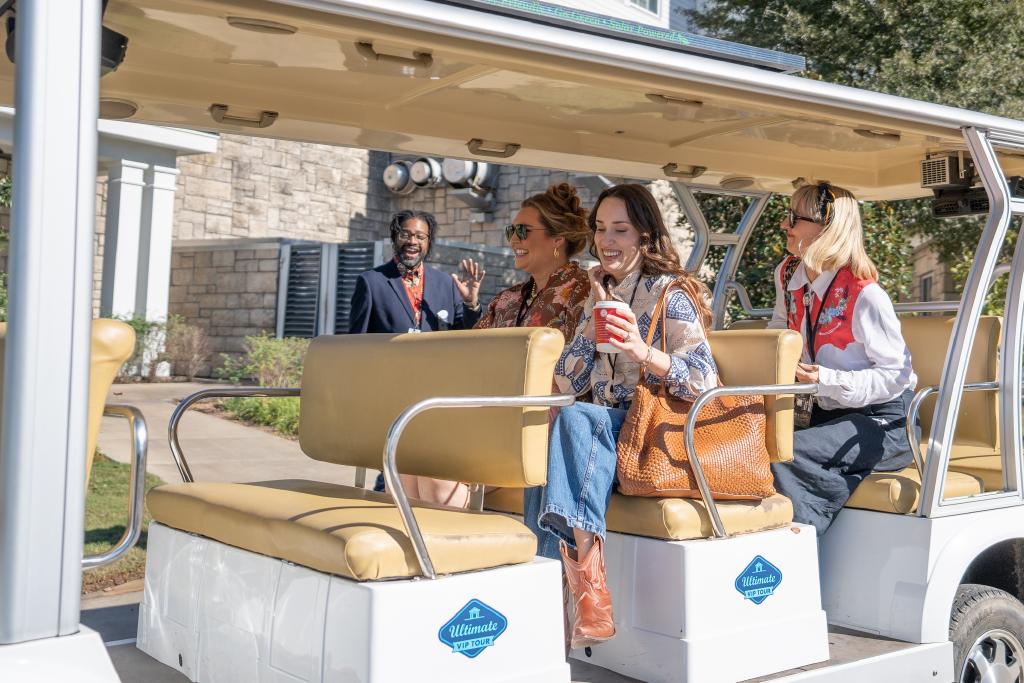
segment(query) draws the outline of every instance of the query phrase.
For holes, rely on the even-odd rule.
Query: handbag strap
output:
[[[645,340],[647,345],[651,346],[655,332],[658,326],[659,316],[662,332],[660,341],[661,351],[667,354],[666,340],[667,336],[667,301],[671,288],[676,287],[688,297],[697,312],[697,320],[702,328],[705,338],[707,338],[710,324],[709,316],[702,314],[700,289],[693,277],[681,276],[666,285],[652,314],[651,323]],[[647,374],[645,362],[640,364],[640,382],[642,383]],[[664,381],[659,381],[658,386],[658,393],[664,390]],[[722,385],[719,377],[718,386]]]

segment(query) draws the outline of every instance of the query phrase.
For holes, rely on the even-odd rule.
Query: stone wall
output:
[[[190,323],[206,331],[213,352],[209,363],[200,369],[199,375],[208,376],[221,364],[221,353],[241,353],[245,337],[263,332],[275,334],[276,322],[281,239],[261,240],[209,240],[204,243],[178,242],[172,253],[169,314],[182,316]]]
[[[335,242],[379,239],[390,215],[390,199],[381,179],[389,155],[365,150],[289,141],[223,134],[217,154],[184,157],[180,159],[175,212],[175,239],[206,239],[279,237]]]

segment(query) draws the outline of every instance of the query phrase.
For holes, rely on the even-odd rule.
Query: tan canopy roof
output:
[[[756,189],[790,192],[797,177],[825,179],[847,187],[863,198],[898,198],[929,194],[920,187],[919,161],[929,152],[964,149],[960,128],[971,124],[1024,140],[1024,123],[845,87],[423,0],[294,0],[286,2],[171,0],[111,0],[103,23],[130,38],[125,63],[101,81],[102,97],[133,102],[139,109],[131,120],[405,152],[497,161],[487,150],[514,151],[505,162],[637,178],[667,178],[665,168],[684,173],[704,167],[694,183],[714,185],[731,176],[753,176]],[[0,78],[0,99],[12,103],[12,66],[4,61]],[[1007,175],[1024,174],[1024,157],[1008,153],[1001,158]]]

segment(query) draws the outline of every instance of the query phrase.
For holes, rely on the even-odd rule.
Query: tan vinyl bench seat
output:
[[[998,427],[999,422],[997,392],[965,392],[962,397],[958,421],[950,456],[950,470],[947,474],[944,498],[950,498],[973,495],[986,491],[998,491],[1003,489]],[[953,316],[901,317],[902,332],[911,354],[913,367],[918,377],[918,388],[938,385],[954,321]],[[848,501],[846,507],[904,514],[915,512],[919,502],[921,483],[917,468],[912,466],[901,471],[892,473],[876,472],[866,477]],[[1002,319],[996,316],[981,316],[968,364],[966,382],[998,381],[998,352]],[[934,395],[924,401],[920,413],[922,434],[928,436],[935,400]],[[766,325],[768,321],[746,320],[734,323],[729,329],[757,329]]]
[[[709,338],[712,352],[724,383],[731,386],[791,383],[801,350],[801,337],[791,330],[743,330],[713,331]],[[686,540],[713,536],[710,517],[702,501],[691,499],[624,496],[616,492],[612,494],[606,517],[607,528],[611,531],[669,540]],[[793,518],[792,504],[786,497],[777,494],[762,501],[719,501],[717,507],[726,531],[731,534],[746,533],[781,527],[791,523]],[[767,428],[765,445],[773,461],[792,460],[792,397],[777,398],[769,395],[766,399]],[[485,495],[485,508],[522,515],[522,491],[515,489],[500,489]]]
[[[613,493],[606,517],[606,523],[609,531],[669,540],[686,540],[711,537],[713,533],[709,516],[703,503],[699,500],[675,498],[643,498]],[[764,500],[754,502],[732,501],[719,501],[717,507],[726,531],[731,534],[749,533],[784,526],[792,522],[793,514],[791,502],[784,496],[777,494]],[[522,491],[518,489],[499,489],[485,495],[485,508],[492,510],[521,515],[523,507]]]
[[[564,345],[563,335],[549,327],[421,334],[321,336],[312,341],[304,362],[300,404],[299,443],[304,453],[312,458],[341,465],[379,468],[388,428],[401,412],[422,399],[441,396],[549,396],[553,369]],[[422,573],[399,511],[390,496],[341,485],[300,480],[247,483],[182,483],[153,488],[146,497],[153,519],[167,526],[313,569],[361,581],[414,577]],[[396,460],[401,473],[453,480],[476,481],[497,486],[527,487],[543,484],[546,472],[548,408],[491,408],[454,408],[424,412],[413,419],[401,438]],[[535,535],[519,521],[502,515],[417,504],[414,512],[437,575],[456,573],[533,561],[537,545]]]
[[[916,512],[920,500],[921,478],[915,466],[895,472],[875,472],[864,479],[847,502],[846,507],[902,514]],[[983,491],[982,480],[969,474],[953,471],[947,473],[944,495],[946,499],[978,494]]]
[[[390,496],[352,487],[299,480],[283,480],[240,484],[202,482],[162,486],[149,493],[148,504],[153,516],[167,526],[198,534],[226,544],[325,572],[362,581],[411,577],[420,574],[413,548]],[[536,551],[536,538],[520,521],[503,515],[415,505],[414,510],[436,571],[447,574],[531,561]]]

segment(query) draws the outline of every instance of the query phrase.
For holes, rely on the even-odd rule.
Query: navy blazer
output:
[[[403,333],[417,327],[422,331],[435,331],[443,329],[467,329],[472,327],[480,317],[482,309],[471,311],[464,308],[463,301],[450,275],[424,264],[424,285],[420,324],[416,326],[414,313],[397,265],[393,259],[386,263],[362,274],[358,277],[351,303],[349,333]],[[447,310],[447,323],[443,324],[437,314]]]

